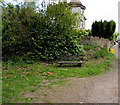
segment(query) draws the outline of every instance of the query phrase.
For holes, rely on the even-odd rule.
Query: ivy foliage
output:
[[[77,14],[71,12],[71,7],[66,4],[61,3],[57,4],[48,5],[47,9],[46,10],[38,9],[33,1],[28,3],[26,3],[17,5],[7,4],[6,6],[2,6],[3,10],[2,20],[3,28],[2,38],[3,42],[3,60],[7,60],[13,57],[17,56],[25,58],[36,59],[48,61],[52,60],[56,60],[59,55],[64,53],[71,54],[78,54],[82,51],[82,46],[77,44],[77,41],[78,35],[75,29],[76,25],[77,21],[78,23]]]

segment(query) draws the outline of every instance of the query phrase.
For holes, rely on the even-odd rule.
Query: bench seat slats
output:
[[[67,60],[76,59],[77,60],[84,59],[81,57],[65,57],[60,59]]]
[[[84,62],[84,61],[83,57],[84,59],[83,55],[68,55],[64,54],[59,57],[59,61],[56,63],[60,64],[60,66],[63,64],[78,64],[80,67]]]
[[[81,63],[82,64],[84,62],[80,61],[59,61],[58,64],[63,63]]]

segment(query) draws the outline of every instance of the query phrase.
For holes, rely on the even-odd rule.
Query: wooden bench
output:
[[[59,61],[56,63],[60,64],[59,67],[63,66],[61,65],[64,64],[78,64],[78,66],[80,66],[84,63],[84,59],[83,55],[62,55],[59,57]]]

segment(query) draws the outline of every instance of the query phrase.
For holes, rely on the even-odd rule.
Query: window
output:
[[[74,13],[78,12],[78,8],[77,7],[73,7],[72,9],[73,13]]]
[[[80,28],[83,29],[84,27],[84,22],[82,20],[80,23]]]
[[[84,10],[82,8],[81,10],[81,14],[83,15],[84,14]]]

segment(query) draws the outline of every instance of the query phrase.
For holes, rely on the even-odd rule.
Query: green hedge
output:
[[[101,19],[101,21],[97,21],[93,22],[92,27],[91,31],[92,29],[92,36],[102,37],[103,38],[111,40],[113,39],[113,35],[115,31],[116,25],[116,24],[113,20],[109,21],[109,22],[105,20],[104,23]]]

